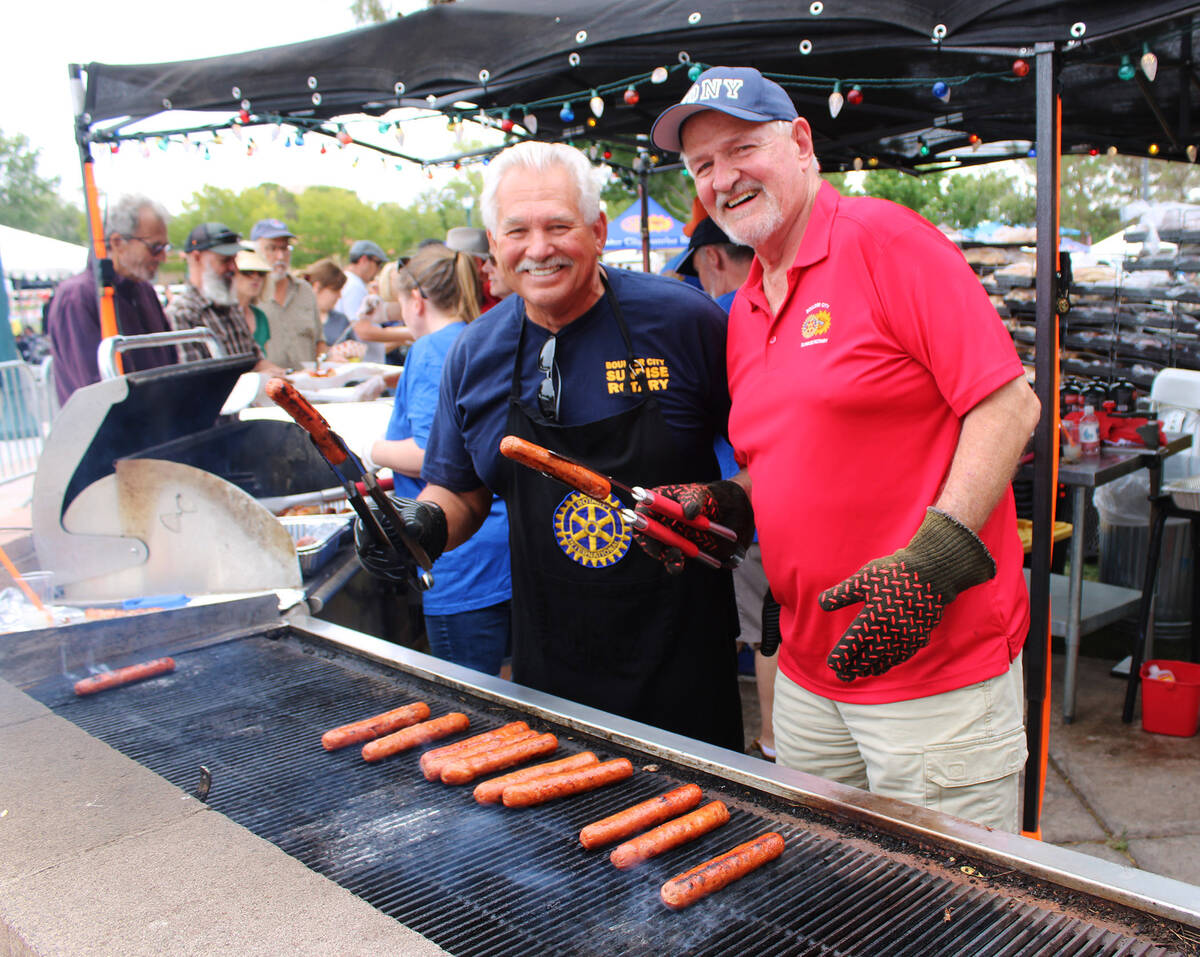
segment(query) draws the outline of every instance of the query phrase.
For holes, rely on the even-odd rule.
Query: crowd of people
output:
[[[884,200],[843,197],[821,177],[810,127],[782,88],[750,68],[708,69],[650,130],[658,149],[679,153],[698,191],[689,247],[674,278],[611,268],[600,262],[607,234],[598,170],[575,147],[527,140],[499,152],[483,171],[482,230],[457,229],[394,261],[369,239],[353,243],[344,266],[326,259],[296,275],[289,265],[295,236],[279,219],[253,224],[249,246],[221,223],[201,224],[186,239],[187,285],[164,312],[149,285],[166,252],[166,213],[137,196],[113,205],[106,225],[122,332],[206,327],[229,353],[254,354],[260,370],[279,373],[343,348],[377,361],[395,348],[408,349],[386,434],[365,449],[370,466],[391,468],[402,529],[434,560],[435,587],[423,596],[426,628],[433,653],[516,682],[721,747],[744,750],[736,641],[754,646],[763,724],[756,751],[793,768],[1012,831],[1017,827],[1017,779],[1025,760],[1021,660],[1029,613],[1010,481],[1040,412],[1007,332],[960,252],[922,217]],[[669,519],[642,500],[633,523],[617,496],[601,502],[500,455],[504,436],[516,436],[680,503],[685,518]],[[64,283],[50,313],[61,397],[94,379],[99,322],[86,276]],[[358,522],[354,542],[364,568],[383,579],[410,581],[416,564]],[[174,361],[169,349],[131,354],[127,369]],[[653,522],[664,524],[688,545],[664,544]],[[700,516],[730,528],[735,542],[706,530]]]

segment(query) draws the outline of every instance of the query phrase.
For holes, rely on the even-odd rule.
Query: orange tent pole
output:
[[[120,334],[116,313],[114,294],[115,277],[111,261],[108,257],[94,173],[94,161],[91,154],[88,118],[83,109],[83,93],[81,67],[73,63],[69,68],[71,82],[76,91],[76,140],[80,152],[82,179],[94,261],[93,268],[98,292],[101,338],[108,338]],[[115,353],[115,361],[118,372],[123,371],[120,353]]]

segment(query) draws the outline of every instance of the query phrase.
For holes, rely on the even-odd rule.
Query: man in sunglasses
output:
[[[485,170],[481,207],[492,254],[511,295],[469,325],[451,349],[445,362],[438,408],[427,445],[422,476],[429,483],[418,498],[400,503],[406,529],[433,558],[471,537],[487,514],[494,492],[505,501],[509,516],[513,592],[512,679],[525,685],[737,751],[744,749],[735,647],[738,626],[730,571],[692,562],[674,575],[635,544],[615,496],[603,503],[499,455],[500,438],[514,434],[634,485],[663,485],[701,475],[718,480],[713,438],[724,432],[728,406],[724,358],[725,314],[708,295],[668,278],[601,266],[608,225],[599,205],[601,175],[580,151],[566,145],[526,142],[499,153]],[[394,552],[373,542],[359,529],[356,539],[362,564],[377,575],[401,579],[412,574]],[[725,520],[749,542],[751,527],[730,511]],[[737,545],[722,541],[716,557],[729,559]]]
[[[152,282],[171,247],[167,240],[167,214],[161,205],[144,196],[127,195],[110,206],[105,219],[105,243],[115,276],[114,299],[119,333],[126,336],[169,331],[169,326]],[[48,312],[47,330],[51,338],[54,380],[60,405],[79,387],[100,381],[97,352],[101,337],[98,295],[90,258],[86,271],[64,281],[57,287]],[[142,370],[176,363],[177,355],[173,346],[129,350],[122,357],[124,371]]]

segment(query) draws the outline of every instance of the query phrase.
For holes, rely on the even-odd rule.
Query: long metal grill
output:
[[[1074,915],[950,877],[947,870],[906,862],[860,839],[851,844],[805,810],[727,781],[646,757],[537,719],[530,725],[560,736],[559,756],[591,748],[601,760],[628,755],[637,769],[631,780],[583,796],[521,811],[475,804],[470,787],[454,788],[424,781],[414,752],[367,765],[356,746],[326,754],[318,740],[327,728],[421,699],[437,714],[464,710],[473,734],[528,715],[292,638],[255,637],[178,655],[175,674],[90,698],[76,699],[60,678],[32,692],[57,712],[187,791],[196,788],[202,764],[213,774],[208,804],[456,955],[604,954],[783,954],[1166,955],[1169,950]],[[576,839],[582,825],[690,780],[731,808],[731,822],[701,839],[625,873],[611,866],[606,851],[585,852]],[[685,869],[769,829],[781,832],[788,844],[783,857],[682,913],[670,912],[657,898],[661,883]]]

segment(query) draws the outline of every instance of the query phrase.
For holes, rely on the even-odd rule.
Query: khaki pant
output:
[[[1018,778],[1027,754],[1023,717],[1023,679],[1020,655],[1007,672],[992,679],[946,693],[896,703],[860,705],[833,701],[805,690],[780,672],[775,686],[774,723],[779,764],[1010,832],[1018,831]]]

